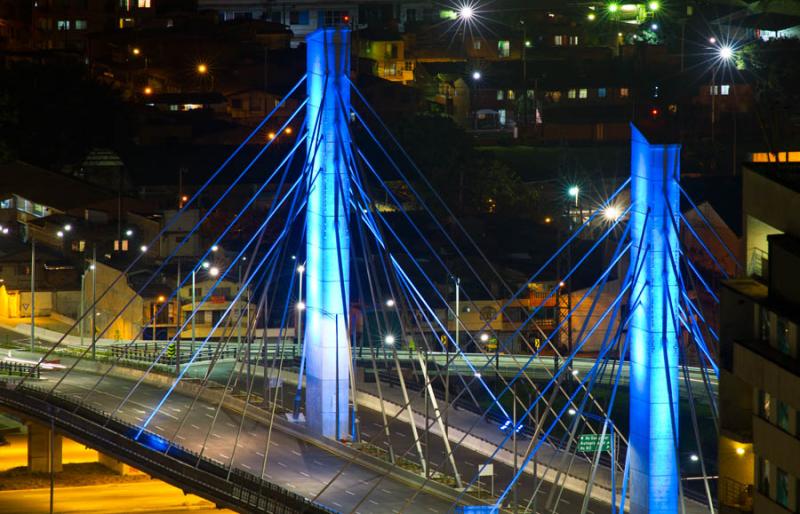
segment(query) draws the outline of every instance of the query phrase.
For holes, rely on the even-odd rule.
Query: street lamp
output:
[[[603,211],[603,215],[605,219],[612,222],[617,220],[621,215],[620,208],[614,205],[608,205]]]
[[[389,334],[390,335],[386,335],[384,339],[385,344],[391,346],[395,344],[395,338],[393,335]]]
[[[212,277],[216,277],[219,275],[220,271],[218,267],[214,266],[211,266],[208,271],[210,276]]]
[[[729,61],[734,55],[734,51],[733,50],[730,46],[726,45],[725,45],[721,47],[720,48],[718,53],[720,58],[725,61]]]
[[[466,4],[459,8],[458,13],[459,18],[465,21],[469,21],[473,17],[475,13],[474,6]]]
[[[568,188],[568,195],[575,198],[575,204],[576,208],[578,207],[580,188],[576,185],[574,185]]]
[[[472,77],[474,81],[480,80],[482,75],[481,75],[480,71],[477,71],[477,70],[472,73]]]
[[[296,342],[299,347],[301,342],[302,324],[303,320],[301,314],[305,308],[305,304],[303,298],[303,275],[306,270],[304,263],[297,266],[296,270],[298,274],[298,300],[296,312],[296,322],[295,326],[296,330]]]
[[[648,3],[648,8],[649,10],[654,12],[659,10],[660,8],[660,4],[658,1],[654,0]]]
[[[202,75],[206,74],[208,72],[208,68],[206,64],[202,63],[201,63],[197,65],[197,72]]]
[[[391,299],[386,300],[386,306],[390,308],[395,306],[395,302],[394,299],[390,298]]]

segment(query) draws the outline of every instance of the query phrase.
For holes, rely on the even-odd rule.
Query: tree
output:
[[[756,40],[736,52],[737,67],[752,77],[759,121],[770,146],[775,151],[795,146],[798,142],[798,132],[796,126],[800,120],[800,89],[797,85],[800,81],[800,61],[797,57],[800,53],[800,42],[796,39],[783,38],[766,41]]]
[[[489,154],[476,151],[473,138],[446,116],[418,116],[400,123],[393,129],[398,139],[431,184],[434,190],[451,210],[458,214],[497,213],[510,212],[521,207],[528,210],[532,199],[530,191],[510,168]],[[413,181],[415,187],[430,205],[436,205],[433,193],[409,166],[405,166],[406,177]],[[408,162],[396,154],[396,162]]]
[[[132,117],[129,110],[115,90],[92,79],[85,66],[78,64],[38,64],[22,62],[0,70],[0,157],[6,161],[18,159],[42,166],[58,169],[81,159],[93,147],[104,147],[118,149],[128,142]]]

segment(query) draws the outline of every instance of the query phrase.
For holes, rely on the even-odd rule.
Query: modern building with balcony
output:
[[[768,164],[763,167],[755,165],[743,172],[743,190],[744,244],[747,250],[746,277],[728,281],[722,287],[721,302],[719,404],[719,499],[721,512],[741,512],[776,513],[797,512],[800,507],[800,354],[798,348],[798,327],[800,316],[800,221],[796,213],[800,205],[800,176],[786,165]]]

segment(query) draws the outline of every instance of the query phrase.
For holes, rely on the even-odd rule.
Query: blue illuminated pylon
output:
[[[349,263],[350,245],[348,221],[349,190],[348,155],[350,140],[348,129],[350,52],[350,31],[343,28],[319,29],[307,37],[307,81],[308,101],[307,108],[308,196],[306,226],[306,262],[305,269],[306,289],[305,308],[306,396],[306,416],[309,428],[324,437],[341,439],[349,434],[349,349],[347,333],[347,322],[349,295]]]
[[[630,510],[632,514],[677,513],[679,501],[679,475],[677,455],[678,429],[678,343],[674,313],[678,312],[678,278],[673,263],[678,263],[678,219],[670,219],[679,212],[679,164],[680,146],[673,144],[652,144],[632,125],[632,145],[631,162],[632,184],[631,234],[633,242],[631,264],[635,271],[639,265],[642,270],[635,277],[632,298],[642,298],[632,315],[630,327],[631,352],[630,357]]]

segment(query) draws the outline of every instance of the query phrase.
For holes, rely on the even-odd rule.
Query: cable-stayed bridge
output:
[[[244,146],[268,124],[291,97],[299,105],[259,150],[142,287],[155,279],[242,178],[251,173],[264,179],[159,308],[166,309],[219,245],[223,247],[269,190],[275,191],[265,216],[183,319],[174,336],[166,341],[143,343],[143,334],[155,332],[158,310],[132,339],[111,345],[103,338],[113,319],[86,345],[75,345],[67,334],[14,355],[39,363],[17,377],[1,378],[0,402],[6,408],[52,425],[55,429],[189,491],[242,512],[654,512],[715,511],[716,333],[700,295],[719,301],[703,272],[683,255],[680,235],[692,237],[717,261],[680,212],[681,198],[692,204],[680,187],[679,146],[632,127],[631,176],[574,222],[576,228],[551,257],[515,288],[505,282],[350,80],[349,30],[331,27],[308,36],[308,73],[163,228],[167,231],[221,175]],[[588,262],[599,257],[603,262],[591,286],[575,297],[568,310],[546,329],[537,322],[541,311]],[[241,272],[237,293],[207,334],[189,342],[182,336],[222,282]],[[477,328],[462,322],[462,308],[480,310],[479,299],[494,298],[496,305]],[[292,142],[275,169],[264,170],[258,163],[280,137]],[[527,290],[558,268],[558,280],[532,303]],[[418,208],[412,217],[389,181],[402,182]],[[512,330],[497,331],[497,324],[512,308],[524,310]],[[555,267],[580,240],[589,241],[586,251]],[[441,288],[441,276],[455,284],[456,302]],[[137,258],[116,280],[142,265]],[[295,122],[303,125],[293,136],[286,129]],[[489,282],[502,286],[498,299]],[[47,366],[56,355],[63,366]],[[570,345],[560,344],[568,331]]]

